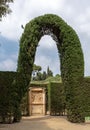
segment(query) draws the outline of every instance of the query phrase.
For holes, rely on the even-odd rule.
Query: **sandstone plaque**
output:
[[[37,115],[37,114],[41,115],[45,115],[45,89],[44,88],[36,87],[38,88],[34,87],[31,87],[29,90],[29,115]]]

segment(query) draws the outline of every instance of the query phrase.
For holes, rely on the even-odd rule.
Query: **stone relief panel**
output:
[[[34,87],[30,89],[29,94],[29,99],[30,97],[29,104],[29,114],[31,115],[35,115],[40,114],[43,115],[41,114],[45,115],[45,93],[44,89],[40,88],[36,88],[36,86],[34,89]]]
[[[41,92],[32,92],[31,97],[31,103],[34,104],[40,104],[38,103],[43,104],[43,93]]]

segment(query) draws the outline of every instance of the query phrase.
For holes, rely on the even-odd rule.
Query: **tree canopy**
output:
[[[33,67],[32,76],[32,80],[36,81],[35,80],[37,81],[42,80],[46,80],[46,78],[51,77],[53,77],[53,73],[50,69],[48,65],[47,69],[47,73],[46,71],[40,72],[42,71],[42,67],[38,65],[34,64]]]
[[[14,1],[12,0],[0,0],[0,21],[1,21],[3,16],[7,16],[5,15],[8,14],[12,11],[11,10],[9,7],[9,3]]]

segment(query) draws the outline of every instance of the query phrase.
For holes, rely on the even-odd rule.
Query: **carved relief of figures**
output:
[[[34,103],[43,103],[43,94],[40,92],[32,92],[31,97],[31,102]]]
[[[45,114],[45,93],[44,89],[40,88],[31,88],[30,91],[30,115],[41,114]]]

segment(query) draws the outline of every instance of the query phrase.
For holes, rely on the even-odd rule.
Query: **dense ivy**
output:
[[[80,42],[78,37],[75,31],[66,23],[59,17],[56,15],[51,14],[47,14],[43,16],[40,16],[32,20],[28,23],[26,24],[25,29],[22,35],[20,42],[20,49],[18,63],[18,72],[23,73],[25,77],[26,81],[25,87],[27,88],[28,85],[30,81],[33,68],[33,65],[35,57],[36,50],[39,42],[42,36],[46,34],[51,35],[51,36],[56,42],[58,53],[60,58],[61,66],[61,73],[62,79],[64,86],[66,98],[68,115],[68,120],[72,121],[73,122],[82,122],[82,121],[84,117],[80,114],[81,109],[78,109],[81,107],[78,100],[79,100],[78,98],[76,103],[76,99],[77,91],[76,87],[77,88],[79,89],[78,83],[79,85],[79,78],[83,78],[84,74],[84,62],[83,55]]]

